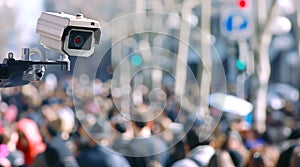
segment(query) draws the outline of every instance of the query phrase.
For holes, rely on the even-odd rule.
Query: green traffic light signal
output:
[[[236,67],[239,71],[243,71],[246,70],[247,65],[246,64],[243,60],[238,59],[236,62]]]
[[[131,60],[130,58],[131,64],[132,64],[137,67],[140,66],[141,66],[143,60],[142,59],[141,55],[137,54],[133,54],[135,55],[131,56]]]

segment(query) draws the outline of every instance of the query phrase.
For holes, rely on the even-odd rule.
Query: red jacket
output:
[[[25,164],[27,165],[31,165],[38,154],[44,152],[46,148],[46,146],[43,142],[42,137],[40,133],[37,125],[34,121],[30,119],[25,118],[23,119],[22,119],[17,123],[16,128],[19,134],[21,133],[25,134],[20,136],[18,141],[17,144],[17,148],[23,152],[25,157]],[[26,139],[27,143],[27,148],[23,146],[21,142],[21,138],[23,135]]]

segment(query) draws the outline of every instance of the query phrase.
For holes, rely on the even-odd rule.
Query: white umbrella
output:
[[[253,105],[249,102],[243,99],[232,95],[228,95],[223,93],[214,93],[210,95],[209,96],[209,105],[213,107],[222,111],[230,113],[235,114],[242,116],[245,116],[249,114],[253,109]]]

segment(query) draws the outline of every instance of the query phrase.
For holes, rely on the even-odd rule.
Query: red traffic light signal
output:
[[[237,6],[242,9],[244,9],[248,7],[249,5],[249,0],[237,0]]]

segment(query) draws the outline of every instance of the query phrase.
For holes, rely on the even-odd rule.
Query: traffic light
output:
[[[239,72],[244,72],[245,71],[247,67],[246,62],[240,59],[239,58],[236,62],[236,68],[237,68]]]
[[[237,0],[237,7],[241,9],[246,9],[250,4],[250,0]]]
[[[132,65],[137,67],[141,66],[141,65],[143,61],[143,60],[140,54],[135,54],[131,56],[130,61]]]

